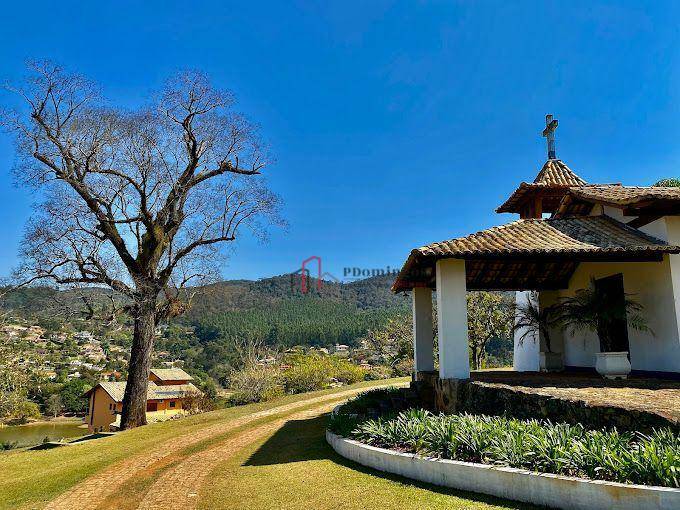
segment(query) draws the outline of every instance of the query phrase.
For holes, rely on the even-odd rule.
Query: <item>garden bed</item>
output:
[[[335,412],[329,425],[329,441],[340,449],[352,450],[360,458],[377,462],[368,465],[407,476],[415,474],[417,479],[459,488],[530,502],[568,508],[595,508],[592,501],[599,501],[597,507],[606,508],[609,498],[623,498],[636,504],[632,508],[679,508],[680,502],[680,434],[670,428],[657,429],[646,435],[633,432],[620,432],[615,429],[589,430],[580,425],[480,415],[437,415],[421,409],[383,412],[375,418],[375,403],[382,396],[378,391],[361,396]],[[555,494],[563,494],[566,486],[575,493],[565,499],[553,501]],[[479,477],[489,483],[480,485],[469,469],[480,471]],[[419,465],[426,461],[439,463],[442,468]],[[403,454],[411,460],[409,469],[404,468]],[[394,394],[383,393],[384,400],[395,401]],[[533,475],[539,482],[526,482],[526,475]],[[631,489],[636,494],[643,490],[645,496],[630,496]],[[593,492],[604,494],[594,499]],[[397,456],[385,458],[384,452]],[[460,475],[451,477],[451,469]],[[429,473],[425,479],[418,474]]]

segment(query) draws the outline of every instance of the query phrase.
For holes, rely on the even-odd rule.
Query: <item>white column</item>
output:
[[[432,289],[424,287],[415,287],[412,292],[413,324],[414,367],[416,372],[430,371],[434,371],[433,342],[432,315]]]
[[[452,259],[443,259],[436,262],[436,281],[438,320],[439,360],[440,365],[439,372],[441,379],[469,379],[470,373],[468,338],[466,287],[465,264],[464,260]]]
[[[534,338],[533,333],[527,334],[520,343],[520,338],[524,333],[524,329],[516,329],[514,335],[513,369],[518,372],[533,371],[540,371],[540,342],[539,338]],[[519,307],[530,300],[532,295],[531,291],[518,291],[516,294],[516,303]]]
[[[674,340],[675,348],[672,352],[674,353],[667,362],[667,365],[671,367],[671,370],[680,370],[680,351],[677,346],[680,344],[680,254],[668,254],[675,311],[675,329],[678,333]],[[680,217],[676,216],[668,216],[664,218],[667,231],[667,242],[671,245],[680,245]],[[669,317],[665,319],[670,321],[674,318]],[[634,363],[633,358],[630,362]]]

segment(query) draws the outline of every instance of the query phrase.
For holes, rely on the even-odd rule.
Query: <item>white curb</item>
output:
[[[367,467],[432,484],[560,509],[595,510],[601,509],[634,510],[680,510],[680,489],[625,484],[538,473],[512,468],[442,459],[436,459],[374,447],[341,437],[327,431],[326,438],[331,447],[340,455]]]

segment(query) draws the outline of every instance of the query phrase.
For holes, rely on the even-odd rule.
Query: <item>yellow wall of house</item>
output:
[[[149,401],[149,403],[156,403],[156,411],[164,411],[168,410],[171,411],[184,409],[183,408],[181,399],[165,399],[162,401]],[[171,406],[171,402],[174,402],[175,406],[173,407]]]
[[[95,391],[90,394],[88,421],[88,430],[92,432],[109,431],[111,423],[115,422],[116,416],[115,411],[122,411],[122,404],[116,403],[102,387],[97,387]]]
[[[116,421],[116,415],[122,413],[122,403],[116,403],[100,386],[95,391],[90,394],[88,414],[87,418],[88,428],[90,432],[110,431],[110,425]],[[147,407],[147,411],[153,411],[152,404],[156,404],[155,412],[162,411],[175,411],[183,409],[182,399],[165,399],[161,401],[148,400]],[[174,402],[174,407],[170,404]]]

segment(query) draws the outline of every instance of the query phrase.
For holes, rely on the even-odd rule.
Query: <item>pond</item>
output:
[[[73,438],[82,436],[88,433],[87,427],[82,427],[82,419],[71,419],[67,420],[60,420],[52,422],[42,422],[31,424],[0,427],[0,443],[17,443],[16,447],[28,446],[42,443],[46,437],[51,441],[59,440],[63,438]]]

